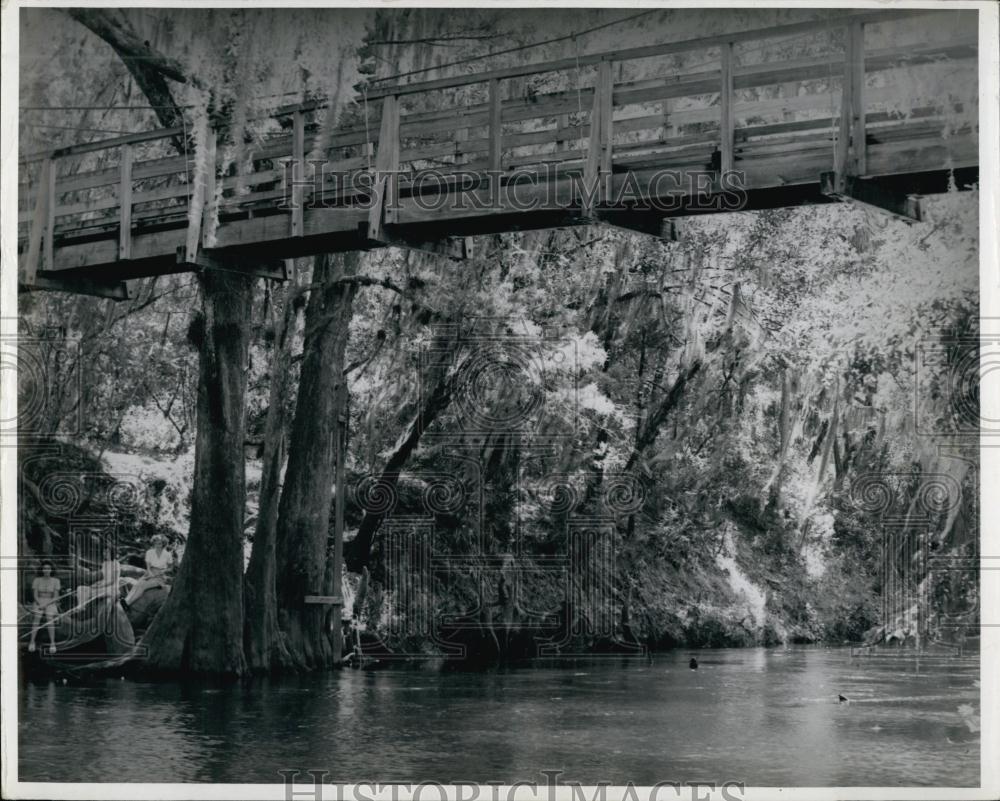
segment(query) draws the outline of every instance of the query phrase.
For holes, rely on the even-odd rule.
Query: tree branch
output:
[[[141,38],[124,15],[118,9],[100,8],[69,8],[65,10],[68,15],[107,43],[121,59],[152,107],[161,125],[168,128],[182,125],[183,117],[167,83],[167,79],[186,84],[188,80],[179,61],[167,57],[153,50],[149,43]],[[179,153],[184,151],[184,143],[181,137],[173,137],[172,141]]]

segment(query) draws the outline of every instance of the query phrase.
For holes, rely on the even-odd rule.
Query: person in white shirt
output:
[[[156,534],[152,539],[152,547],[145,552],[146,575],[137,580],[126,597],[124,603],[126,608],[132,605],[149,589],[159,586],[167,586],[168,582],[166,575],[168,570],[173,566],[174,560],[172,552],[166,547],[166,537],[161,534]]]

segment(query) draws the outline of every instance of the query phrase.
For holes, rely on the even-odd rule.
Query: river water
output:
[[[89,683],[23,682],[20,695],[19,770],[21,781],[131,781],[280,782],[279,770],[326,770],[328,781],[544,781],[542,771],[560,771],[564,781],[652,784],[661,781],[742,782],[750,786],[901,785],[976,786],[979,782],[979,659],[894,654],[853,658],[847,649],[781,648],[669,652],[646,659],[601,659],[476,672],[422,668],[340,672],[219,687],[104,679]],[[687,667],[691,655],[698,657],[699,670]]]

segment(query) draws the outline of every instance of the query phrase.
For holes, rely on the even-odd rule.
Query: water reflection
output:
[[[331,780],[540,781],[544,770],[560,770],[567,780],[654,783],[661,781],[740,781],[750,785],[976,785],[979,777],[979,737],[967,721],[979,713],[978,660],[897,656],[852,658],[847,650],[801,649],[701,651],[698,671],[688,670],[686,652],[658,655],[654,661],[612,659],[484,672],[417,670],[348,671],[220,687],[111,680],[83,684],[23,683],[20,699],[20,779],[40,781],[174,781],[275,782],[281,769],[327,769]]]

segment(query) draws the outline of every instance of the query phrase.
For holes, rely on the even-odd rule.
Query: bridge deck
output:
[[[23,157],[19,201],[21,286],[124,297],[124,279],[217,266],[281,277],[269,262],[309,254],[396,244],[458,255],[466,251],[456,236],[603,221],[660,234],[664,217],[815,202],[851,195],[907,214],[906,194],[944,191],[951,171],[975,181],[978,156],[976,92],[977,29],[975,12],[892,11],[851,14],[832,19],[573,58],[403,86],[369,89],[361,101],[361,122],[325,130],[321,102],[281,108],[266,122],[263,142],[247,145],[237,157],[205,126],[185,156],[170,155],[191,131],[165,128]],[[699,64],[677,67],[676,55],[701,53]],[[323,170],[289,171],[306,160],[322,161]],[[586,193],[593,185],[603,189],[593,200]]]

